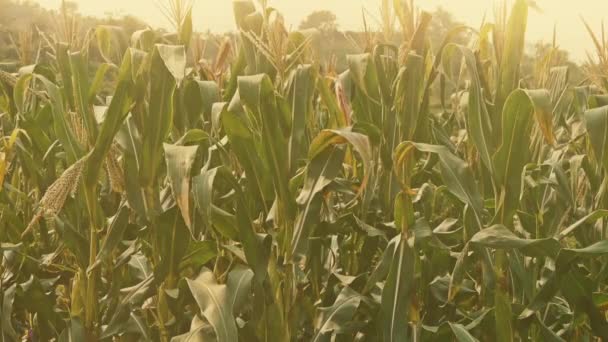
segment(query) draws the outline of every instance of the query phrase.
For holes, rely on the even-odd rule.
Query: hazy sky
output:
[[[608,17],[608,0],[537,0],[538,5],[542,8],[543,12],[530,11],[527,39],[530,43],[539,40],[551,41],[553,26],[557,24],[559,45],[570,52],[571,56],[577,60],[582,60],[585,56],[585,51],[592,51],[593,45],[580,19],[581,14],[598,30],[604,17]],[[362,27],[362,8],[366,8],[372,14],[378,14],[380,0],[268,0],[270,5],[280,10],[284,15],[288,24],[295,28],[306,15],[315,10],[322,9],[330,10],[337,15],[339,24],[342,29],[358,29]],[[102,16],[108,12],[120,14],[133,14],[153,26],[166,26],[167,23],[157,6],[155,0],[75,0],[83,14]],[[477,28],[484,16],[493,17],[494,0],[419,0],[415,3],[420,9],[433,10],[439,5],[453,13],[455,18]],[[200,30],[222,31],[233,30],[235,26],[232,16],[232,0],[195,0],[195,8],[193,14],[196,27]],[[57,8],[62,0],[38,0],[44,7]]]

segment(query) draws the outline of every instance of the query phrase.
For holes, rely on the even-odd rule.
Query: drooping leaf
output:
[[[190,189],[191,177],[190,177],[192,166],[196,158],[198,146],[177,146],[164,143],[164,148],[167,167],[167,174],[169,178],[174,197],[180,209],[181,214],[186,224],[192,233],[192,227],[190,207]]]
[[[364,190],[367,184],[371,167],[372,155],[370,143],[368,137],[360,133],[352,132],[351,128],[343,128],[345,129],[331,130],[323,130],[311,143],[308,155],[310,160],[312,159],[327,148],[333,145],[337,145],[350,144],[359,154],[362,160],[364,168],[364,175],[359,190],[359,194]]]
[[[394,165],[401,165],[412,156],[412,149],[416,149],[422,152],[432,153],[439,156],[441,171],[442,176],[447,187],[454,195],[464,203],[468,204],[474,213],[476,222],[480,228],[482,227],[483,201],[476,182],[475,181],[470,167],[462,160],[453,154],[445,147],[436,145],[422,144],[418,143],[404,142],[397,147],[394,154]]]
[[[186,56],[185,47],[182,45],[167,45],[157,44],[155,50],[158,54],[167,70],[169,71],[174,78],[178,86],[180,86],[182,81],[185,77],[186,67]]]
[[[218,284],[212,271],[204,268],[195,280],[187,279],[188,285],[199,307],[202,314],[213,328],[215,332],[218,342],[238,341],[238,332],[234,316],[233,316],[229,293],[227,285]]]
[[[202,320],[199,316],[195,316],[192,321],[189,332],[176,336],[172,337],[171,342],[213,342],[217,341],[217,339],[213,327],[209,324]]]
[[[591,223],[596,221],[607,216],[608,216],[608,210],[598,210],[589,214],[577,221],[558,233],[555,238],[562,239],[564,238],[585,224]]]
[[[316,333],[312,340],[313,342],[324,341],[329,341],[331,338],[331,333],[339,333],[345,330],[347,323],[352,321],[354,315],[362,299],[361,295],[347,286],[342,289],[332,306],[319,308],[320,313],[316,325]]]
[[[449,324],[454,334],[454,335],[459,342],[474,342],[478,341],[476,338],[471,335],[463,325],[456,323],[452,323],[450,322]]]
[[[319,193],[339,174],[344,158],[344,149],[337,147],[330,147],[314,157],[307,167],[306,179],[303,188],[298,197],[297,201],[301,208],[296,220],[291,241],[291,255],[295,256],[305,254],[308,238],[315,226],[319,221],[320,208],[322,199]]]
[[[532,256],[543,256],[556,257],[561,248],[559,243],[555,238],[535,239],[525,239],[517,237],[513,232],[504,226],[500,225],[495,225],[484,229],[475,234],[471,239],[471,243],[472,243],[496,249],[519,249],[524,254]]]

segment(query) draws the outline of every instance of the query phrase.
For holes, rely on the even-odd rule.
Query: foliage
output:
[[[299,28],[300,30],[304,30],[313,28],[322,30],[333,31],[337,29],[337,19],[335,14],[329,11],[323,10],[319,11],[316,11],[310,14],[300,23]]]
[[[0,69],[13,71],[15,65],[30,65],[37,61],[44,60],[46,56],[44,48],[48,40],[53,38],[52,36],[60,37],[62,41],[67,42],[70,38],[65,36],[71,34],[85,39],[88,31],[96,27],[102,25],[118,26],[124,30],[127,36],[146,25],[134,16],[109,13],[102,18],[84,16],[78,13],[78,6],[76,2],[68,1],[62,1],[62,6],[58,11],[50,10],[41,7],[37,2],[25,1],[1,0],[0,5],[0,60]],[[94,57],[92,62],[97,60]]]
[[[288,32],[279,13],[264,5],[241,0],[234,2],[238,41],[225,40],[213,61],[201,61],[189,6],[168,7],[177,31],[169,35],[142,28],[129,37],[117,26],[100,25],[84,39],[59,35],[44,44],[49,56],[11,72],[0,71],[0,254],[0,335],[4,340],[53,341],[442,341],[589,340],[608,337],[606,285],[608,244],[606,240],[608,147],[608,99],[592,85],[570,86],[568,67],[556,64],[554,48],[547,51],[546,62],[531,75],[522,75],[528,3],[520,0],[494,24],[486,23],[479,31],[460,26],[448,31],[439,47],[431,44],[432,15],[417,11],[410,2],[385,3],[386,19],[399,22],[399,44],[373,37],[359,53],[349,55],[345,72],[320,68],[312,50],[311,31]]]

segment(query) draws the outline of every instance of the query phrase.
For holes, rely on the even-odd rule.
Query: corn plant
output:
[[[191,2],[173,1],[161,6],[176,31],[168,34],[145,28],[128,37],[119,27],[102,26],[78,36],[45,35],[44,57],[14,73],[0,70],[0,253],[0,335],[3,341],[437,341],[596,340],[608,338],[606,279],[608,272],[606,221],[608,214],[608,96],[591,82],[602,82],[601,63],[589,69],[596,77],[571,87],[568,69],[550,55],[539,62],[535,75],[520,75],[529,5],[523,0],[498,11],[496,23],[484,23],[481,28],[455,27],[438,47],[428,39],[432,14],[416,10],[413,1],[382,1],[382,32],[368,32],[361,53],[347,56],[348,68],[339,74],[314,57],[315,31],[288,31],[280,13],[263,1],[236,0],[233,9],[239,34],[222,42],[217,57],[204,61],[205,38],[193,32]]]

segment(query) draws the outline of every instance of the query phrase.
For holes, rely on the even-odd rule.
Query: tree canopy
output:
[[[330,11],[324,10],[315,11],[310,14],[303,20],[299,26],[299,29],[309,29],[314,28],[324,30],[330,30],[332,31],[338,28],[336,15]]]

